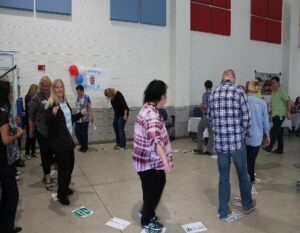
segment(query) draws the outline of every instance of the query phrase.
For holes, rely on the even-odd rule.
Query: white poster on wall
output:
[[[76,87],[81,84],[84,88],[86,94],[95,99],[95,98],[99,99],[104,98],[104,96],[103,91],[107,88],[111,86],[111,78],[110,73],[108,69],[93,67],[89,68],[85,67],[81,67],[78,74],[77,75],[73,77],[71,75],[71,84],[74,95],[77,96]]]
[[[97,68],[93,68],[87,68],[84,73],[84,77],[85,81],[83,85],[87,93],[88,92],[97,91],[106,89],[106,88],[110,87],[111,83],[111,80],[109,72],[107,69]]]

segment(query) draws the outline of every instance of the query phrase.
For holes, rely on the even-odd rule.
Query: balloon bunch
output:
[[[69,68],[69,70],[70,76],[75,77],[75,81],[77,85],[79,85],[83,83],[84,79],[83,75],[79,73],[78,67],[75,65],[71,65]]]

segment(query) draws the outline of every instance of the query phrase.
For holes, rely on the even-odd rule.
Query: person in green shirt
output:
[[[272,123],[273,125],[271,129],[271,139],[270,144],[266,147],[264,149],[265,151],[280,154],[282,154],[284,150],[283,139],[283,131],[282,124],[285,119],[286,118],[291,119],[290,110],[291,112],[291,102],[289,97],[285,91],[282,88],[280,84],[280,79],[276,76],[275,76],[271,78],[272,91],[270,103],[271,105],[271,110],[270,114],[272,118]],[[277,139],[278,145],[276,150],[272,151],[272,149]]]

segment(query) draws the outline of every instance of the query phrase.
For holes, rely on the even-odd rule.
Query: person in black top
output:
[[[124,97],[121,92],[115,89],[111,88],[108,88],[104,90],[104,95],[110,100],[115,113],[114,115],[113,126],[116,137],[116,143],[115,150],[124,150],[126,146],[126,143],[125,130],[124,130],[126,122],[128,118],[129,113],[129,109]]]
[[[48,76],[44,76],[40,79],[39,86],[39,90],[37,94],[31,99],[28,112],[29,114],[29,137],[32,138],[36,137],[39,145],[42,165],[43,173],[43,180],[45,187],[48,191],[52,191],[53,187],[56,183],[51,178],[50,173],[51,175],[51,165],[54,161],[53,153],[48,146],[47,141],[48,132],[48,128],[45,122],[45,116],[46,114],[45,105],[50,95],[51,85],[51,80]]]
[[[57,162],[58,166],[58,185],[57,196],[62,205],[69,205],[70,203],[68,196],[74,193],[69,187],[71,180],[71,176],[74,166],[74,151],[75,145],[72,136],[73,126],[72,128],[72,123],[77,121],[88,112],[86,109],[82,109],[78,114],[72,114],[71,109],[66,99],[65,94],[65,90],[64,83],[59,79],[52,82],[51,94],[45,106],[46,112],[46,123],[48,127],[48,134],[47,143],[49,147],[55,154],[55,158]]]
[[[23,129],[19,127],[18,129],[13,117],[10,114],[11,107],[9,99],[10,99],[10,86],[9,82],[5,81],[0,81],[0,179],[1,187],[0,216],[0,233],[13,233],[18,232],[23,229],[19,227],[14,227],[15,218],[16,214],[17,206],[19,198],[19,194],[15,176],[16,172],[15,168],[14,163],[18,158],[17,147],[17,139],[21,137],[23,133]]]
[[[25,155],[26,159],[30,159],[32,157],[30,156],[35,157],[37,156],[35,151],[36,147],[36,138],[34,134],[32,138],[29,137],[29,105],[32,98],[32,97],[36,95],[38,90],[38,85],[32,83],[25,97],[25,116],[26,124],[25,122],[26,136],[25,151]],[[31,149],[31,153],[30,155],[30,151]]]

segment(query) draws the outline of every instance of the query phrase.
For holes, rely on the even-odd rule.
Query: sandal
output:
[[[50,182],[46,182],[46,180],[44,176],[42,181],[45,187],[48,191],[53,191],[53,187],[57,184],[52,180],[54,179],[50,179]]]

